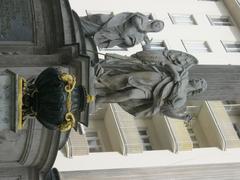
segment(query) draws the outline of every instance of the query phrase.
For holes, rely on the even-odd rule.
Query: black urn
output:
[[[41,72],[40,74],[36,79],[31,81],[27,85],[26,91],[23,97],[23,104],[24,115],[34,116],[47,128],[53,130],[58,129],[62,131],[67,131],[74,127],[76,123],[73,113],[77,111],[83,111],[87,103],[88,97],[84,87],[80,86],[76,86],[76,80],[74,76],[69,74],[63,73],[56,68],[48,68]]]

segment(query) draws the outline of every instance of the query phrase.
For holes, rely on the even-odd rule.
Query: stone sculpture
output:
[[[138,12],[136,13],[124,12],[116,15],[110,14],[97,14],[89,15],[84,17],[80,17],[80,20],[84,34],[87,36],[93,36],[94,40],[96,44],[99,48],[110,48],[116,46],[120,47],[125,48],[131,47],[145,40],[145,43],[149,43],[150,41],[147,35],[148,32],[158,32],[162,30],[164,26],[163,21],[157,20],[153,20],[151,15],[147,16],[142,14]]]
[[[189,54],[183,52],[172,50],[166,50],[162,51],[143,51],[133,55],[130,57],[113,54],[106,54],[104,61],[97,65],[96,70],[96,81],[95,85],[96,91],[96,103],[118,103],[124,110],[137,117],[142,117],[146,118],[151,117],[159,113],[175,118],[190,120],[191,116],[186,111],[186,105],[187,97],[200,93],[206,90],[207,84],[204,79],[190,79],[188,71],[192,66],[198,63],[197,59]]]

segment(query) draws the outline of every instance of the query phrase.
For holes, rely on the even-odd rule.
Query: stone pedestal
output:
[[[55,159],[58,148],[60,137],[60,133],[56,131],[50,131],[43,127],[36,119],[32,118],[27,120],[24,124],[23,129],[19,129],[21,113],[22,112],[19,106],[20,101],[19,97],[20,93],[19,84],[19,76],[15,73],[8,70],[0,73],[0,92],[1,96],[0,101],[0,169],[0,179],[39,179],[39,177],[44,176],[46,171],[51,167]]]

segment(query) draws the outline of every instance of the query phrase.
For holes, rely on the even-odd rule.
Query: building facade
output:
[[[182,121],[162,116],[157,116],[152,119],[136,119],[124,111],[116,104],[105,104],[98,108],[96,113],[92,114],[88,127],[82,127],[82,132],[71,131],[69,142],[58,154],[55,165],[62,174],[63,179],[76,179],[80,178],[87,179],[191,179],[200,179],[204,177],[210,179],[238,179],[239,174],[237,170],[240,164],[240,103],[227,101],[190,101],[187,110],[193,114],[193,120],[188,125]],[[129,1],[125,0],[119,1],[104,0],[100,1],[90,0],[79,6],[77,0],[71,0],[72,8],[81,16],[93,13],[117,13],[125,11],[140,12],[147,14],[152,13],[155,19],[163,20],[165,24],[163,31],[156,33],[149,33],[149,37],[153,39],[151,43],[151,49],[174,49],[191,53],[198,59],[200,64],[240,65],[240,6],[238,0],[171,0],[167,1],[161,0],[152,0],[151,2],[135,0]],[[142,50],[141,44],[132,48],[127,49],[113,48],[109,50],[105,49],[98,49],[102,53],[115,53],[129,55]]]
[[[165,24],[163,31],[156,33],[149,33],[149,37],[153,39],[152,44],[152,48],[157,49],[167,48],[170,49],[174,49],[188,52],[196,56],[201,64],[235,64],[235,65],[239,64],[239,41],[240,37],[239,24],[239,6],[238,1],[232,0],[228,1],[220,0],[185,0],[181,1],[171,0],[167,1],[161,0],[153,0],[149,2],[134,0],[130,2],[126,0],[115,2],[108,0],[104,0],[100,2],[93,0],[87,1],[80,7],[77,0],[71,0],[70,2],[73,8],[80,16],[84,16],[95,13],[113,13],[115,14],[126,11],[135,12],[141,12],[147,15],[152,12],[154,18],[157,19],[163,20]],[[114,52],[122,54],[132,54],[135,52],[143,50],[140,45],[127,49],[114,48],[106,51],[106,49],[100,49],[100,52]]]

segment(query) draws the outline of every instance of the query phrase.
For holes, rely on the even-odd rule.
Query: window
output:
[[[166,42],[163,40],[162,41],[158,41],[152,42],[149,44],[143,46],[143,49],[146,50],[161,50],[168,49],[167,46]]]
[[[193,144],[193,148],[199,148],[200,147],[195,134],[194,132],[191,124],[189,124],[185,127],[187,127],[187,131],[188,131],[190,137]]]
[[[147,128],[138,128],[138,132],[142,141],[144,151],[145,150],[152,150],[152,148],[149,137],[148,133]]]
[[[186,14],[169,14],[171,20],[173,24],[177,24],[190,25],[197,25],[196,21],[193,16],[194,15]]]
[[[187,52],[191,52],[204,53],[212,52],[212,51],[209,46],[207,42],[208,41],[182,41],[183,44]]]
[[[233,24],[229,16],[207,16],[209,21],[211,25],[216,26],[233,26]]]
[[[229,53],[240,52],[240,42],[223,42],[221,41],[227,53],[228,52]]]
[[[86,131],[86,135],[85,133],[86,136],[89,148],[89,151],[92,152],[102,152],[102,147],[101,142],[99,138],[98,133],[95,131]]]

